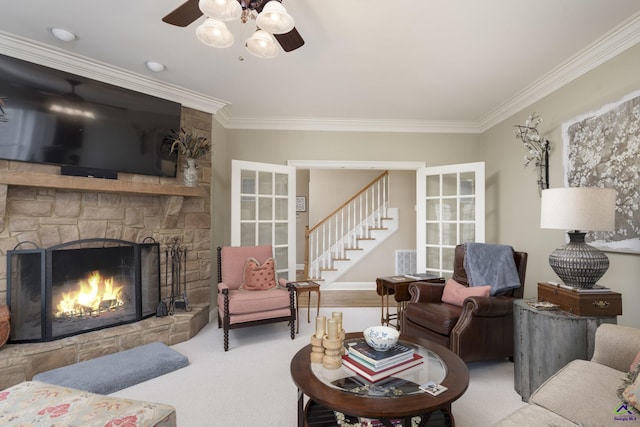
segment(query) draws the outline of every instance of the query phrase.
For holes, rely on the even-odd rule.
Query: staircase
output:
[[[316,225],[306,231],[305,266],[304,274],[308,280],[319,281],[326,285],[335,282],[358,262],[366,257],[372,250],[398,230],[398,208],[388,208],[388,186],[389,172],[385,171],[351,198]]]

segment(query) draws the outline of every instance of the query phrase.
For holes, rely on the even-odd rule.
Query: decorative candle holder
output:
[[[324,355],[322,361],[324,367],[328,369],[337,369],[341,367],[343,342],[340,338],[331,339],[327,336],[325,336],[322,341],[324,349]]]
[[[325,351],[323,344],[323,337],[319,338],[312,334],[311,339],[312,351],[310,355],[310,359],[311,363],[323,363],[323,359]]]

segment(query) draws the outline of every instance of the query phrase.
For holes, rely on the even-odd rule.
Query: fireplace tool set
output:
[[[173,244],[165,250],[165,283],[167,288],[171,283],[171,291],[168,308],[163,300],[158,307],[157,317],[161,317],[169,314],[173,314],[175,310],[179,310],[190,311],[186,289],[186,271],[187,249],[179,245],[179,239],[175,238]]]

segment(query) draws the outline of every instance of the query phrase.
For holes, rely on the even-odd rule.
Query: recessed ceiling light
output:
[[[53,36],[61,41],[70,42],[77,39],[78,37],[73,33],[65,29],[59,28],[51,28],[50,30]]]
[[[161,72],[165,70],[165,66],[163,64],[153,61],[146,61],[145,65],[146,63],[147,68],[154,72]]]

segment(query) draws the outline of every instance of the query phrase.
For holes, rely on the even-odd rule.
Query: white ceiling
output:
[[[252,24],[228,23],[237,40],[231,49],[214,49],[196,40],[195,29],[204,17],[184,29],[161,22],[161,18],[181,4],[183,0],[122,0],[100,1],[78,0],[0,0],[0,52],[175,100],[192,107],[218,113],[219,121],[228,128],[308,129],[479,132],[495,124],[640,41],[640,0],[393,0],[283,0],[306,44],[301,48],[271,60],[257,59],[243,49],[243,42],[256,27]],[[58,42],[47,29],[60,26],[77,34],[79,38],[71,43]],[[168,69],[156,75],[145,68],[147,59],[163,63]]]

